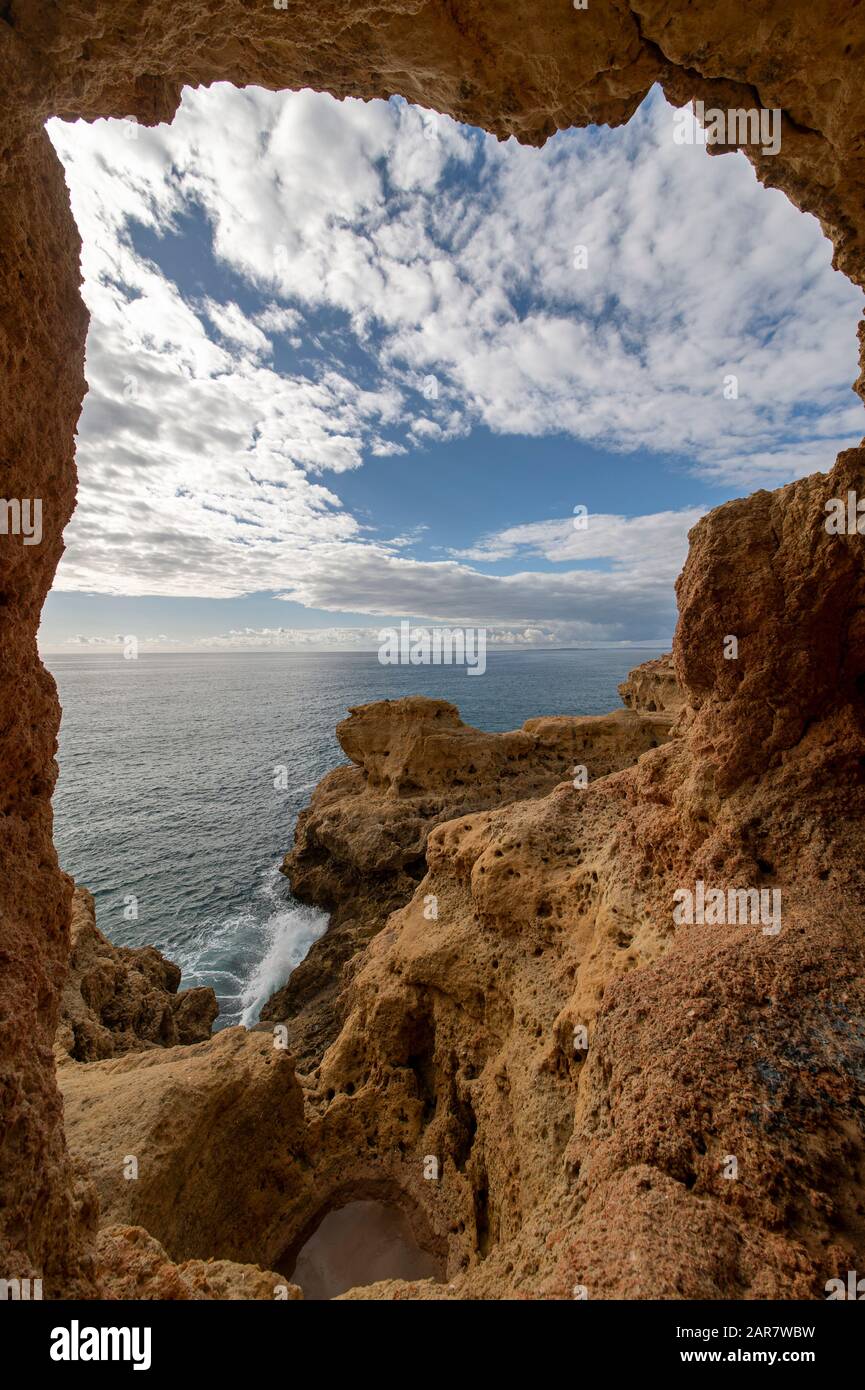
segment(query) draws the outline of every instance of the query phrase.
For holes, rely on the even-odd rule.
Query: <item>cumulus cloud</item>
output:
[[[80,503],[70,527],[57,587],[115,594],[226,596],[269,590],[319,609],[504,624],[516,633],[565,631],[616,640],[669,630],[672,586],[696,512],[596,516],[582,532],[567,517],[506,528],[435,562],[413,558],[405,539],[372,534],[341,502],[332,479],[372,458],[404,455],[483,426],[498,434],[561,435],[612,451],[644,449],[693,472],[747,489],[822,468],[862,434],[862,411],[850,394],[861,293],[831,269],[831,249],[814,221],[797,213],[780,192],[762,189],[741,154],[710,159],[701,145],[675,145],[672,110],[656,93],[624,130],[561,133],[539,151],[497,141],[400,102],[339,102],[311,92],[276,93],[220,86],[186,93],[174,124],[149,130],[130,122],[50,123],[83,237],[84,292],[93,317],[86,362],[89,387],[79,432]],[[170,237],[202,218],[226,282],[225,294],[175,280],[135,248],[135,231]],[[512,564],[512,573],[486,573],[491,564]]]
[[[609,560],[613,566],[638,568],[641,573],[675,578],[687,554],[687,533],[705,511],[701,508],[690,508],[632,517],[608,514],[589,514],[585,508],[575,508],[575,516],[510,527],[482,538],[471,549],[451,552],[461,558],[492,562],[524,556],[539,556],[551,562]]]

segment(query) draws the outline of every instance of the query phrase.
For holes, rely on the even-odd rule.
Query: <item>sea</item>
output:
[[[375,652],[141,654],[135,661],[112,655],[47,655],[43,659],[57,681],[63,710],[59,750],[60,775],[54,799],[55,839],[62,867],[95,895],[99,928],[117,945],[154,945],[182,968],[182,988],[211,985],[220,1005],[216,1027],[256,1022],[263,1003],[288,977],[327,926],[327,914],[295,901],[279,866],[292,843],[296,819],[323,774],[345,761],[334,732],[352,706],[416,693],[451,700],[467,723],[492,731],[509,730],[538,715],[602,713],[620,706],[617,686],[632,667],[661,653],[662,647],[488,653],[486,672],[475,676],[456,666],[382,666]]]

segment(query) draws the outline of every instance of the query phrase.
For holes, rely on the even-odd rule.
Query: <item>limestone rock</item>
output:
[[[172,1263],[162,1246],[141,1227],[109,1226],[100,1231],[94,1244],[103,1298],[118,1299],[186,1301],[275,1299],[296,1300],[302,1298],[301,1290],[277,1274],[252,1266],[224,1260],[190,1260],[179,1265]]]
[[[79,1061],[99,1060],[132,1050],[197,1042],[208,1038],[219,1009],[212,988],[197,988],[177,993],[182,972],[153,947],[133,948],[114,947],[97,927],[92,895],[79,885],[75,891],[72,905],[69,972],[61,995],[61,1015],[55,1045]]]
[[[302,1098],[288,1057],[273,1063],[273,1039],[233,1029],[208,1043],[61,1068],[72,1150],[94,1175],[110,1219],[145,1223],[174,1259],[218,1256],[290,1272],[292,1255],[329,1209],[366,1195],[400,1205],[421,1245],[445,1259],[448,1283],[384,1284],[357,1297],[570,1299],[579,1284],[594,1298],[821,1298],[826,1280],[855,1265],[865,1237],[861,1195],[865,1156],[860,1017],[865,1009],[865,879],[860,868],[865,809],[863,562],[854,537],[825,531],[825,500],[865,486],[865,449],[842,453],[833,471],[710,513],[696,526],[682,579],[674,662],[685,697],[679,734],[583,788],[559,780],[550,792],[440,821],[427,836],[425,877],[358,957],[335,1040],[304,1074]],[[698,879],[725,889],[748,885],[782,894],[782,931],[767,935],[758,921],[684,925],[674,920],[675,893]],[[371,742],[379,798],[399,803],[377,735]],[[117,1177],[120,1151],[145,1155],[143,1187]],[[256,1115],[256,1147],[236,1141],[231,1116]],[[403,766],[413,766],[415,744],[399,716]],[[723,656],[730,631],[740,633],[738,658]],[[445,738],[466,738],[452,719]]]
[[[635,766],[591,783],[581,801],[566,786],[436,827],[427,856],[429,877],[368,948],[350,990],[345,1023],[307,1089],[307,1129],[316,1183],[300,1183],[277,1240],[293,1241],[346,1192],[377,1184],[418,1211],[449,1252],[455,1296],[567,1296],[574,1281],[623,1295],[821,1296],[821,1280],[863,1249],[862,997],[863,645],[861,539],[827,538],[814,518],[824,500],[851,484],[865,494],[861,451],[850,451],[833,472],[728,505],[699,522],[680,587],[674,663],[686,696],[678,738],[645,753]],[[384,0],[371,10],[320,0],[281,11],[242,0],[64,3],[12,1],[0,21],[0,408],[0,446],[5,496],[44,499],[43,544],[0,547],[0,1258],[5,1277],[43,1276],[48,1297],[96,1293],[95,1203],[68,1161],[52,1051],[69,949],[71,882],[60,870],[50,837],[59,703],[34,641],[75,499],[74,434],[83,396],[86,314],[79,295],[79,243],[60,166],[42,127],[48,116],[171,120],[183,86],[224,80],[369,97],[393,94],[536,144],[567,125],[625,122],[656,80],[673,101],[783,109],[783,147],[776,159],[747,150],[758,178],[819,218],[843,273],[865,286],[864,40],[860,7],[821,0],[766,0],[758,6],[616,0],[578,12],[572,6]],[[266,1223],[283,1202],[286,1176],[254,1151],[244,1192],[243,1152],[228,1143],[221,1157],[202,1129],[203,1169],[184,1139],[169,1083],[198,1057],[216,1143],[227,1137],[220,1085],[253,1132],[256,1124],[229,1081],[264,1068],[219,1040],[61,1068],[118,1086],[117,1146],[140,1093],[147,1107],[173,1193],[182,1186],[173,1150],[187,1162],[189,1229],[205,1259],[236,1233],[227,1194]],[[670,923],[670,890],[696,879],[782,886],[785,928],[775,940],[741,929],[687,934]],[[387,860],[391,832],[382,835],[383,881],[411,887],[411,861]],[[419,1156],[439,1144],[445,1177],[437,1185],[418,1178]],[[586,1060],[578,1060],[568,1039],[583,1016],[592,1034]],[[178,1220],[152,1188],[147,1205],[170,1233]],[[738,1153],[741,1177],[718,1185],[719,1157]],[[427,891],[447,907],[432,924],[417,914]],[[261,1124],[280,1100],[257,1080]],[[355,799],[359,769],[327,794]],[[722,638],[739,634],[739,660],[725,662]]]
[[[630,672],[626,681],[619,685],[619,693],[626,707],[638,712],[649,713],[659,711],[675,715],[680,712],[684,704],[684,695],[676,677],[672,655],[667,655],[651,660],[635,668]]]
[[[290,1020],[292,1046],[302,1058],[321,1053],[336,1028],[335,999],[344,982],[343,968],[382,926],[389,912],[407,903],[426,871],[426,843],[432,827],[469,812],[546,794],[582,766],[593,779],[622,768],[669,738],[673,720],[669,713],[623,710],[600,716],[530,718],[519,731],[490,734],[464,724],[455,706],[443,700],[410,697],[356,707],[337,727],[338,740],[354,766],[337,768],[322,779],[297,823],[294,846],[283,866],[296,898],[332,912],[329,929],[262,1012],[262,1020]],[[670,670],[663,687],[671,693],[676,681]]]
[[[861,1196],[865,1157],[861,1035],[855,1022],[865,1007],[865,877],[860,869],[865,809],[863,566],[855,537],[826,534],[825,499],[865,488],[865,449],[842,453],[832,473],[714,511],[697,526],[679,589],[681,612],[674,653],[688,705],[683,734],[581,792],[563,783],[552,794],[440,824],[428,838],[426,880],[369,946],[347,993],[346,1022],[315,1076],[316,1094],[379,1151],[435,1230],[449,1232],[449,1270],[458,1297],[570,1297],[579,1283],[594,1297],[820,1298],[827,1279],[855,1265],[865,1234]],[[759,922],[677,926],[674,893],[698,879],[727,888],[749,884],[782,894],[782,931],[766,935]],[[423,1155],[439,1156],[441,1181],[423,1181]],[[725,662],[724,637],[740,632],[739,660]],[[423,898],[436,894],[438,920],[423,918]]]
[[[86,1171],[97,1189],[102,1223],[143,1226],[165,1246],[173,1260],[214,1256],[267,1267],[275,1252],[281,1253],[284,1209],[290,1209],[294,1189],[303,1190],[312,1180],[304,1155],[303,1102],[290,1055],[269,1035],[236,1027],[223,1030],[210,1040],[193,1046],[149,1049],[94,1063],[64,1062],[57,1071],[65,1108],[67,1139],[81,1171]]]
[[[87,317],[79,292],[79,241],[60,165],[43,130],[35,129],[18,143],[0,121],[0,278],[3,306],[0,333],[0,467],[3,497],[43,498],[43,544],[25,548],[0,537],[0,1005],[0,1264],[5,1277],[42,1277],[46,1298],[63,1288],[71,1296],[94,1287],[89,1249],[96,1209],[77,1190],[66,1154],[52,1052],[68,952],[68,924],[73,882],[60,870],[52,841],[51,797],[57,772],[54,760],[60,709],[54,682],[39,662],[35,638],[41,607],[62,552],[62,531],[75,504],[74,431],[84,390],[83,359]],[[0,87],[4,86],[11,25],[0,21]]]

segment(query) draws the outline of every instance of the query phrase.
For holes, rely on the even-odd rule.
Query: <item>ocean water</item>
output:
[[[537,715],[601,713],[620,705],[616,686],[632,667],[660,653],[662,648],[488,654],[486,674],[469,677],[464,668],[381,666],[375,653],[325,654],[263,653],[142,654],[136,661],[105,655],[52,655],[44,659],[57,681],[63,710],[55,807],[55,840],[63,867],[95,895],[99,927],[116,945],[155,945],[183,969],[182,987],[212,985],[221,1007],[216,1026],[256,1022],[262,1004],[286,979],[327,925],[326,914],[295,902],[278,867],[292,843],[295,819],[323,774],[344,760],[334,729],[353,704],[420,693],[454,701],[466,722],[495,732],[510,729]],[[274,786],[279,767],[285,787]]]

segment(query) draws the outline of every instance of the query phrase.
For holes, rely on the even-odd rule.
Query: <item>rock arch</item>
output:
[[[172,119],[183,87],[221,80],[373,98],[398,94],[496,133],[536,144],[567,126],[626,121],[655,81],[679,104],[694,96],[714,105],[780,107],[784,114],[782,154],[773,159],[751,154],[760,181],[782,188],[799,208],[816,215],[835,246],[835,266],[865,288],[865,101],[861,80],[865,43],[865,5],[824,0],[765,0],[748,8],[703,0],[672,6],[659,0],[612,0],[577,11],[568,0],[387,0],[361,7],[343,0],[288,0],[284,10],[265,0],[93,0],[9,0],[0,7],[0,493],[44,500],[44,540],[39,548],[0,548],[0,1272],[9,1277],[43,1274],[53,1290],[90,1292],[99,1285],[92,1258],[93,1202],[76,1190],[66,1152],[51,1050],[67,950],[71,883],[59,869],[50,838],[59,705],[53,683],[37,658],[36,632],[75,497],[74,433],[85,388],[83,363],[87,316],[79,294],[79,243],[60,166],[42,127],[47,117],[135,116],[146,124]],[[789,776],[764,806],[741,801],[739,814],[770,821],[777,842],[793,795],[821,835],[841,814],[831,800],[843,790],[849,832],[830,869],[844,889],[833,910],[843,915],[862,905],[855,870],[863,812],[856,769],[862,767],[863,565],[852,543],[832,553],[807,541],[814,511],[833,488],[865,487],[862,451],[847,451],[829,482],[819,477],[721,509],[698,526],[679,592],[676,668],[690,702],[689,763],[678,778],[676,815],[668,808],[657,761],[624,775],[622,799],[655,807],[642,840],[660,866],[680,856],[684,824],[698,856],[707,845],[698,832],[755,774],[785,765]],[[824,968],[828,987],[853,1000],[852,958],[861,951],[861,929],[821,938],[819,921],[806,916],[782,987],[795,993],[796,970]],[[638,1179],[612,1151],[625,1141],[605,1133],[598,1077],[594,1192],[611,1183],[606,1224],[638,1223],[650,1200],[627,1192]],[[715,651],[712,615],[721,606],[736,613],[766,655],[740,684]],[[644,1032],[632,989],[601,1021],[621,1059]],[[710,962],[693,957],[673,976],[647,981],[678,1019],[687,980],[697,994]],[[676,1204],[669,1167],[652,1199],[658,1221]],[[849,1225],[859,1151],[847,1154],[842,1185]],[[604,1238],[601,1218],[583,1239],[596,1252]],[[852,1056],[839,1063],[841,1079],[851,1077]],[[647,1151],[634,1130],[633,1153]],[[767,1232],[774,1217],[761,1207]]]

